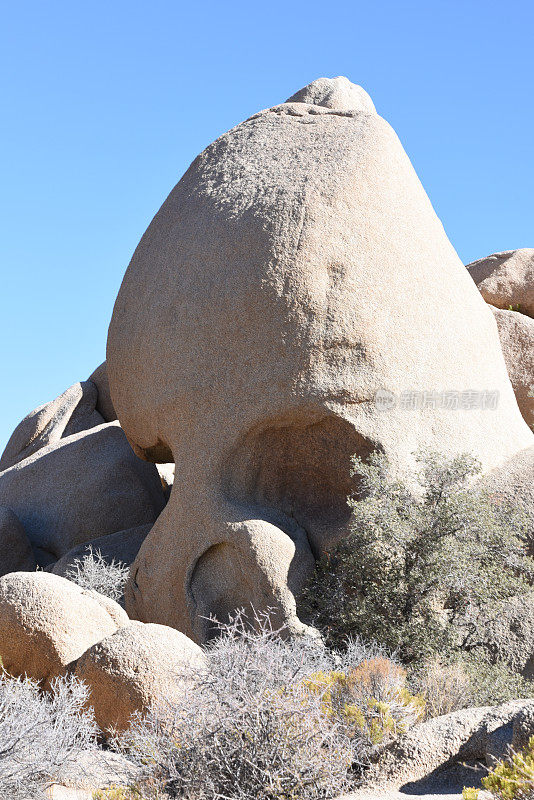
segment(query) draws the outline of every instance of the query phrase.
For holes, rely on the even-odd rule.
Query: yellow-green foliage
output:
[[[462,792],[462,800],[478,800],[480,791],[479,789],[471,787],[465,787]]]
[[[482,781],[484,787],[500,800],[520,800],[533,797],[534,791],[534,736],[532,736],[527,745],[522,751],[513,754],[511,758],[498,764]]]
[[[93,793],[93,800],[143,800],[143,797],[136,788],[113,785],[106,789],[97,790],[97,791]]]
[[[378,745],[406,729],[406,727],[422,718],[424,714],[424,702],[422,698],[411,695],[406,686],[406,671],[389,659],[381,657],[366,660],[349,672],[332,671],[315,673],[302,682],[303,689],[320,695],[325,715],[336,722],[341,723],[351,737],[362,736],[373,745]]]

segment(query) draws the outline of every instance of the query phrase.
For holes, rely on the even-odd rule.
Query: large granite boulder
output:
[[[0,506],[0,576],[17,571],[33,571],[36,567],[35,557],[29,540],[21,522],[11,509]]]
[[[101,536],[141,525],[153,524],[164,505],[165,500],[157,469],[135,457],[118,422],[101,425],[69,436],[49,444],[0,474],[0,504],[12,510],[21,522],[40,563],[44,566],[60,558],[76,546]]]
[[[5,669],[11,674],[17,676],[25,674],[47,686],[54,678],[65,674],[68,666],[94,644],[129,623],[126,613],[117,603],[95,592],[84,590],[71,581],[45,572],[15,572],[0,578],[0,658]]]
[[[341,78],[314,82],[287,102],[256,114],[219,138],[198,156],[160,209],[136,249],[117,298],[108,336],[107,367],[114,408],[135,451],[147,460],[176,463],[176,476],[169,503],[140,549],[126,591],[127,610],[138,619],[175,626],[198,641],[210,635],[203,617],[226,615],[239,606],[271,607],[293,630],[299,630],[294,597],[313,567],[314,559],[348,530],[351,456],[382,450],[396,469],[413,467],[413,453],[422,445],[449,454],[470,450],[488,471],[534,441],[518,409],[502,355],[495,320],[452,247],[394,131],[376,112],[364,90]]]
[[[534,316],[534,247],[497,253],[468,264],[467,268],[486,302],[501,309],[512,309],[529,316]]]
[[[520,699],[505,703],[499,706],[468,708],[437,717],[411,727],[386,746],[379,761],[366,774],[367,784],[375,784],[377,795],[398,789],[410,796],[425,794],[421,787],[431,775],[456,763],[469,763],[474,766],[484,760],[490,764],[497,758],[503,758],[512,742],[514,723],[518,716],[532,711],[534,700]]]
[[[174,629],[159,625],[132,622],[126,627],[122,628],[89,648],[78,661],[75,668],[75,674],[90,687],[90,702],[95,712],[95,718],[102,730],[127,728],[130,718],[134,712],[145,713],[153,706],[164,703],[187,691],[191,691],[194,680],[206,666],[206,658],[199,646]]]
[[[84,543],[70,550],[56,562],[47,567],[47,571],[68,578],[68,573],[76,561],[82,560],[85,556],[96,552],[100,553],[104,561],[109,564],[113,562],[121,562],[128,567],[132,564],[143,542],[151,528],[151,524],[147,524],[105,535]]]
[[[534,423],[534,319],[519,312],[491,307],[496,320],[502,349],[509,375],[519,408],[526,422],[532,427]]]
[[[102,424],[106,421],[96,409],[98,395],[95,384],[90,381],[80,382],[70,387],[56,399],[39,407],[26,416],[19,424],[11,436],[0,459],[0,472],[11,467],[45,447],[58,443],[61,439]]]

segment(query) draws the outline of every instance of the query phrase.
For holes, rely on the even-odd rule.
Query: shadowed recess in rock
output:
[[[320,418],[304,412],[301,417],[272,420],[246,434],[224,462],[222,473],[223,488],[228,499],[266,509],[274,509],[293,519],[306,530],[310,544],[316,556],[330,542],[343,535],[350,517],[348,496],[358,490],[358,479],[351,477],[351,459],[355,454],[366,459],[374,449],[373,444],[357,432],[351,424],[333,415]]]

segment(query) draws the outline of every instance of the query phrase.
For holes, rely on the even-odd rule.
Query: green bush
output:
[[[483,786],[495,797],[499,800],[530,800],[534,795],[534,735],[526,747],[518,753],[513,753],[511,757],[497,764],[482,781]]]
[[[480,790],[476,788],[470,787],[465,787],[462,792],[462,800],[479,800]]]
[[[486,620],[490,609],[506,598],[531,591],[534,574],[534,560],[525,554],[529,520],[525,512],[472,489],[471,481],[481,471],[478,462],[466,454],[450,459],[428,451],[417,454],[418,471],[414,475],[399,479],[389,478],[389,465],[384,456],[375,453],[366,464],[359,458],[353,459],[353,474],[359,478],[359,495],[350,499],[353,515],[350,533],[320,561],[314,576],[301,598],[301,614],[322,630],[329,644],[340,647],[347,636],[358,635],[368,640],[376,640],[390,650],[397,652],[405,663],[417,662],[438,654],[461,652],[466,646],[477,645],[477,618],[483,608]]]
[[[142,794],[136,789],[131,787],[117,786],[113,785],[106,789],[102,789],[98,790],[93,793],[92,800],[145,800]]]
[[[458,656],[458,662],[463,665],[470,678],[470,696],[469,705],[479,706],[488,705],[497,705],[518,698],[525,698],[534,696],[534,682],[513,671],[503,662],[492,663],[486,653],[482,650],[475,650]]]

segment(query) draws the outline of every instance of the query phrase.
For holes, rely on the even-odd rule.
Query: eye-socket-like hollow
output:
[[[228,622],[238,609],[247,606],[243,596],[246,592],[247,586],[243,587],[243,575],[240,580],[236,580],[236,564],[238,560],[238,556],[233,545],[226,543],[221,543],[210,548],[202,555],[195,566],[191,579],[191,593],[197,609],[199,633],[202,642],[217,637],[218,633],[217,623],[210,618],[211,614],[220,622],[224,623]]]
[[[275,509],[296,520],[307,533],[311,548],[316,556],[344,534],[351,513],[346,498],[358,489],[358,479],[351,476],[351,457],[356,455],[366,459],[376,446],[356,431],[353,425],[336,415],[321,416],[303,413],[301,417],[271,420],[247,433],[224,461],[222,472],[223,491],[228,498],[234,501],[266,509]]]

